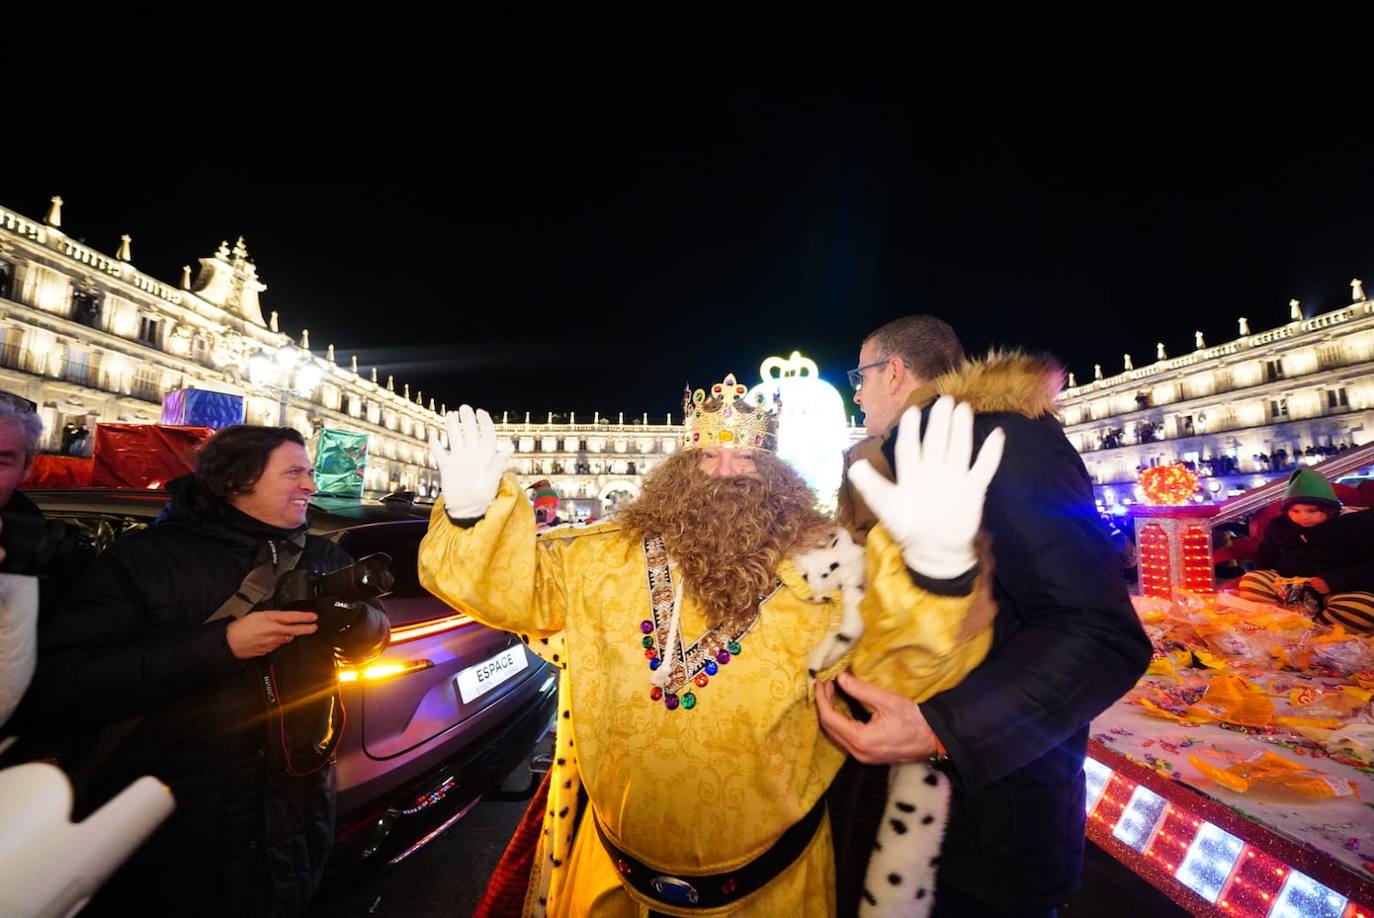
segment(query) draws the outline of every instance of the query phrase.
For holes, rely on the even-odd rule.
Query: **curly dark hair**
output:
[[[294,443],[305,447],[305,441],[299,432],[291,428],[236,425],[221,429],[199,449],[196,474],[207,489],[216,497],[226,500],[231,494],[248,492],[262,475],[270,453],[284,443]]]

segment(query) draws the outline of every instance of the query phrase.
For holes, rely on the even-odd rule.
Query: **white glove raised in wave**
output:
[[[513,446],[499,444],[493,421],[486,410],[475,410],[465,403],[455,412],[449,412],[444,420],[450,446],[443,446],[437,433],[431,434],[430,449],[437,463],[445,509],[450,518],[457,520],[471,519],[483,516],[495,498],[503,471],[513,451]]]
[[[920,433],[921,414],[912,407],[902,415],[895,450],[896,482],[889,482],[865,460],[852,465],[848,477],[872,511],[901,548],[908,567],[931,579],[954,579],[967,572],[978,561],[974,541],[981,523],[985,492],[1001,460],[1005,436],[1000,427],[990,432],[971,468],[973,415],[969,406],[944,395],[931,409],[923,442]]]

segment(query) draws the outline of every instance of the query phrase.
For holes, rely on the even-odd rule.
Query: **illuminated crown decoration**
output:
[[[683,449],[715,448],[776,450],[779,402],[775,399],[772,407],[765,403],[750,404],[746,397],[749,388],[738,383],[732,373],[711,387],[709,395],[702,388],[684,397],[685,426],[682,441]]]

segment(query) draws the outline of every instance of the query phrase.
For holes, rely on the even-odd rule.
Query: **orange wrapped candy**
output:
[[[1348,781],[1317,771],[1267,750],[1240,760],[1231,755],[1229,765],[1211,761],[1203,755],[1215,758],[1223,754],[1204,750],[1203,753],[1190,755],[1188,760],[1207,777],[1219,785],[1239,793],[1258,791],[1280,792],[1312,799],[1351,796],[1355,789]]]
[[[1223,722],[1256,727],[1268,726],[1272,721],[1274,712],[1273,704],[1264,692],[1252,683],[1238,676],[1218,672],[1200,700],[1188,709],[1190,714]]]

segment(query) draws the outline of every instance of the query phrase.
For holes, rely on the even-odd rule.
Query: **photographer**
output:
[[[363,601],[316,603],[316,612],[237,600],[264,571],[270,592],[274,579],[347,567],[352,559],[331,541],[305,534],[308,499],[316,487],[302,437],[292,429],[237,426],[220,431],[200,451],[197,472],[169,483],[171,500],[153,527],[124,537],[102,556],[59,613],[39,627],[39,669],[32,690],[44,716],[78,722],[98,739],[85,761],[98,763],[89,776],[87,805],[145,773],[168,783],[178,804],[173,817],[92,902],[93,912],[183,915],[291,915],[301,913],[318,885],[333,841],[335,805],[330,754],[341,728],[332,659],[359,664],[381,652],[390,632],[384,613]],[[314,668],[316,692],[264,692],[265,680]],[[322,749],[318,762],[301,764],[298,750]]]

